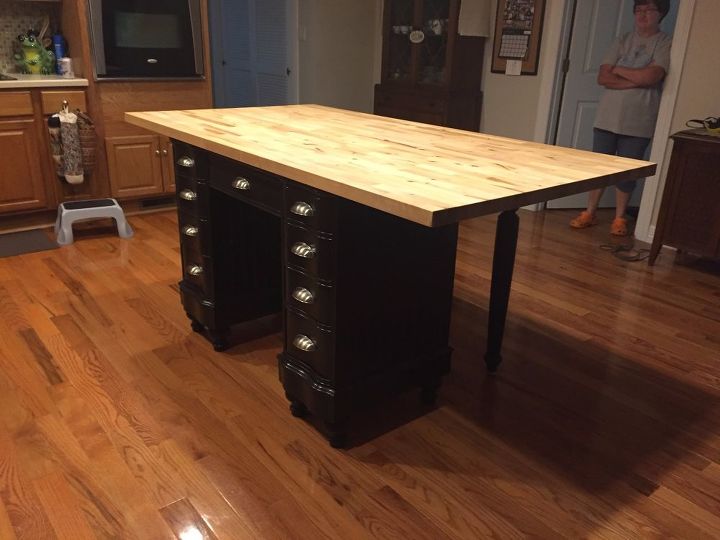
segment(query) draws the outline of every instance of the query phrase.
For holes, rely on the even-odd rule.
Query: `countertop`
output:
[[[427,226],[436,226],[507,210],[654,174],[657,165],[649,162],[447,128],[315,105],[125,113],[127,122],[345,198]]]
[[[44,87],[88,87],[88,80],[81,78],[64,78],[58,75],[30,75],[14,73],[7,73],[5,74],[16,78],[18,80],[0,80],[0,90],[7,89],[39,88]]]

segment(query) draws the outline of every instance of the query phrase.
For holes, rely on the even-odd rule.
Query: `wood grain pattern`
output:
[[[0,117],[22,116],[27,115],[33,115],[33,107],[30,91],[17,91],[15,92],[5,91],[0,93]]]
[[[656,166],[648,162],[446,128],[312,105],[127,113],[124,118],[130,123],[272,172],[366,205],[429,226],[441,225],[539,202],[653,174]]]
[[[521,213],[518,257],[506,334],[504,363],[497,375],[487,376],[479,354],[485,337],[495,218],[479,218],[461,224],[451,334],[453,366],[434,409],[419,409],[416,393],[403,395],[357,421],[348,451],[333,451],[310,423],[290,416],[276,370],[281,337],[273,333],[219,353],[190,329],[178,297],[179,259],[175,212],[130,216],[136,235],[128,242],[110,231],[82,237],[62,249],[0,259],[0,501],[0,538],[179,538],[182,532],[223,540],[266,538],[716,538],[720,537],[720,365],[719,267],[692,261],[677,265],[669,251],[662,252],[655,267],[621,261],[597,247],[608,240],[606,227],[574,232],[567,225],[571,212]]]

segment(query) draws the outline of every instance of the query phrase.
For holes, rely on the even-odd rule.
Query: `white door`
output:
[[[634,24],[633,7],[633,0],[576,0],[575,13],[569,53],[569,67],[565,81],[559,115],[556,145],[592,150],[593,127],[597,105],[603,89],[597,82],[598,71],[602,59],[615,37],[632,30]],[[587,194],[580,194],[548,201],[547,208],[584,208],[587,203]],[[677,6],[674,1],[670,12],[663,22],[662,27],[665,32],[672,33],[677,13]],[[607,189],[600,202],[600,207],[615,207],[614,189]],[[641,182],[631,198],[630,206],[638,206],[642,195]]]
[[[213,92],[216,107],[232,107],[274,105],[296,103],[298,99],[297,48],[297,0],[210,0],[212,62],[213,66]]]

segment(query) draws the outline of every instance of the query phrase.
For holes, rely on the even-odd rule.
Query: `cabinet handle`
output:
[[[250,181],[245,178],[241,177],[236,177],[231,184],[233,188],[240,190],[249,190],[251,187]]]
[[[165,156],[169,155],[168,154],[168,150],[166,149],[162,149],[162,154]]]
[[[309,217],[314,215],[314,208],[308,203],[301,201],[296,201],[290,209],[290,212],[296,215],[305,217]]]
[[[191,190],[187,189],[183,189],[179,194],[179,197],[187,201],[193,201],[197,199],[197,194]]]
[[[196,227],[191,225],[187,225],[182,228],[182,233],[186,236],[191,237],[195,237],[198,235],[199,229]]]
[[[198,276],[202,274],[204,270],[202,266],[196,265],[192,265],[187,267],[187,271],[189,275],[196,276]]]
[[[177,164],[181,166],[186,168],[190,168],[194,167],[195,163],[195,162],[192,158],[185,156],[183,156],[177,160]]]
[[[314,301],[314,296],[312,292],[305,288],[301,287],[297,287],[292,293],[292,297],[299,302],[306,304],[312,304]]]
[[[302,258],[310,259],[314,258],[317,251],[315,246],[307,244],[303,242],[296,242],[291,248],[291,252],[295,255]]]
[[[298,334],[293,340],[292,345],[301,351],[308,352],[313,352],[317,350],[317,344],[310,338],[302,334]]]
[[[156,156],[160,156],[160,150],[155,150],[155,154]]]

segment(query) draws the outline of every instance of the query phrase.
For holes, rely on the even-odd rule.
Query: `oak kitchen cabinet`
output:
[[[106,137],[105,141],[108,163],[108,171],[112,196],[118,198],[128,198],[148,196],[164,193],[172,194],[175,190],[175,183],[172,147],[168,138],[162,136],[147,134]]]
[[[40,146],[40,132],[30,91],[0,92],[0,157],[0,213],[48,208],[48,188],[43,173],[42,160],[46,158],[48,152]]]

